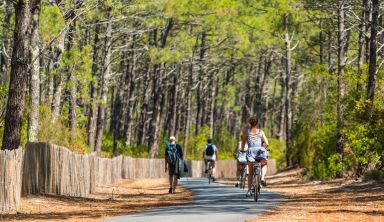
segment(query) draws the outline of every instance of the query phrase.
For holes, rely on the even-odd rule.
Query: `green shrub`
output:
[[[40,109],[39,130],[38,133],[38,140],[42,142],[47,142],[56,144],[62,146],[66,147],[71,150],[78,153],[86,153],[90,152],[87,142],[87,133],[85,129],[77,129],[74,133],[70,132],[69,128],[64,124],[65,120],[65,117],[60,117],[56,122],[52,123],[52,118],[51,109],[46,106],[41,106]],[[25,126],[28,124],[24,124]]]

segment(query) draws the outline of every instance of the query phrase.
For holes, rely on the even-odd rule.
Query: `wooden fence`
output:
[[[94,172],[95,158],[96,158],[94,154],[88,154],[84,155],[76,154],[65,148],[53,144],[43,143],[30,143],[26,144],[23,172],[22,189],[23,194],[50,194],[70,196],[81,197],[85,197],[95,190],[96,185]]]
[[[21,187],[21,182],[22,178],[21,176],[23,160],[23,150],[19,149],[18,150],[8,151],[0,151],[0,212],[16,211],[19,207],[20,203]]]
[[[95,161],[96,164],[93,170],[95,174],[96,182],[96,186],[100,186],[109,185],[116,183],[118,180],[122,179],[122,156],[119,156],[112,159],[108,158],[96,158]]]
[[[122,178],[125,179],[129,179],[152,178],[161,178],[166,176],[167,175],[164,171],[164,160],[162,159],[153,159],[137,158],[125,157],[123,158],[122,167]]]
[[[151,159],[124,157],[106,158],[97,157],[94,153],[82,155],[73,153],[66,148],[51,144],[37,142],[39,143],[28,143],[24,151],[20,149],[15,151],[4,151],[0,152],[0,212],[7,211],[17,210],[20,202],[20,193],[25,194],[48,194],[81,197],[86,197],[90,194],[95,192],[97,186],[111,185],[122,179],[158,178],[167,177],[167,175],[164,171],[164,159]],[[214,176],[218,178],[234,178],[236,175],[236,160],[221,160],[216,162],[216,172]],[[204,162],[187,160],[186,163],[189,169],[188,177],[204,177]],[[276,160],[270,160],[268,174],[274,174],[276,171]]]

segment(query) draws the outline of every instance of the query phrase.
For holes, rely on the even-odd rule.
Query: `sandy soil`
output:
[[[301,170],[296,169],[283,172],[271,177],[267,180],[268,184],[266,190],[281,193],[285,199],[283,204],[273,210],[250,221],[255,222],[265,222],[269,221],[280,222],[322,222],[351,221],[356,222],[360,221],[369,222],[384,222],[384,184],[376,182],[365,182],[342,179],[326,181],[305,181],[301,175]]]
[[[47,222],[54,221],[71,221],[69,222],[80,221],[84,222],[93,221],[98,221],[104,218],[114,216],[132,213],[152,208],[165,206],[185,204],[189,202],[192,198],[191,194],[183,188],[178,188],[175,194],[168,194],[168,184],[166,179],[145,179],[143,180],[124,180],[114,186],[98,187],[96,193],[87,198],[60,197],[52,196],[28,196],[22,198],[21,208],[17,214],[9,215],[0,215],[0,221],[43,221]]]

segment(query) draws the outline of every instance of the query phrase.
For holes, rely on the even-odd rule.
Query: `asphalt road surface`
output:
[[[192,203],[186,205],[165,207],[148,210],[138,213],[110,218],[104,221],[107,222],[142,222],[144,221],[159,222],[180,221],[185,222],[212,222],[216,221],[225,222],[233,222],[244,221],[247,219],[255,218],[259,214],[267,211],[272,208],[276,207],[282,200],[280,196],[275,193],[265,192],[261,191],[261,195],[259,201],[255,202],[252,197],[245,197],[245,190],[241,190],[232,186],[215,183],[208,184],[208,180],[205,178],[184,178],[180,180],[180,184],[191,191],[194,197]]]

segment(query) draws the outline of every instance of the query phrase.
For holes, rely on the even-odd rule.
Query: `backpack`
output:
[[[167,163],[171,165],[175,165],[176,164],[178,160],[178,156],[177,149],[175,145],[170,145],[168,151],[167,149],[167,154],[166,159]]]
[[[205,149],[205,154],[208,156],[213,156],[214,154],[214,148],[212,144],[208,144],[206,150]]]

